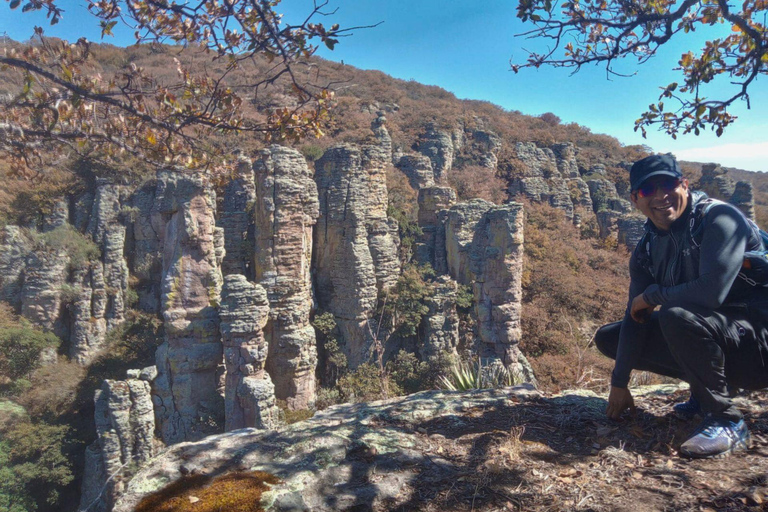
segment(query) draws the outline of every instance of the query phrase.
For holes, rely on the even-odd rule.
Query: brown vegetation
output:
[[[269,489],[269,484],[275,484],[280,480],[271,474],[255,471],[246,473],[233,473],[213,478],[202,475],[188,476],[147,497],[138,504],[135,512],[259,512],[263,510],[260,503],[262,493]]]

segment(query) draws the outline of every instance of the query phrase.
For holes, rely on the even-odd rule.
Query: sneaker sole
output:
[[[749,433],[745,439],[737,442],[726,451],[715,454],[699,454],[687,453],[681,450],[680,454],[688,458],[705,459],[719,459],[726,458],[739,451],[748,450],[752,445],[751,435]]]

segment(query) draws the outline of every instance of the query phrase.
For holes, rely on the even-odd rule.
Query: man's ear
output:
[[[683,187],[684,190],[688,190],[689,186],[689,182],[687,178],[683,178],[681,181],[681,183]]]
[[[637,193],[638,192],[635,191],[631,192],[629,197],[632,204],[636,209],[637,207]]]

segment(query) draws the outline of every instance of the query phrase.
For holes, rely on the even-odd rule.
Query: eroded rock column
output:
[[[534,381],[533,374],[518,345],[521,335],[520,319],[522,292],[523,234],[523,206],[514,202],[500,207],[484,200],[477,199],[464,203],[457,204],[449,210],[446,223],[446,247],[449,272],[460,284],[472,286],[479,334],[484,346],[484,353],[480,356],[499,358],[508,370],[529,382]]]
[[[341,332],[345,350],[350,366],[354,368],[369,358],[372,342],[372,334],[367,323],[376,304],[377,292],[377,281],[373,258],[369,247],[366,223],[370,204],[370,192],[368,171],[362,167],[363,154],[357,146],[341,145],[329,149],[316,163],[316,178],[319,196],[320,214],[314,237],[315,256],[313,265],[317,296],[320,308],[333,314]]]
[[[192,174],[179,171],[161,171],[158,176],[152,220],[154,231],[160,235],[163,248],[162,271],[162,307],[165,330],[165,340],[156,353],[157,377],[154,382],[154,399],[160,435],[166,444],[199,439],[210,433],[223,429],[223,400],[217,391],[217,368],[222,362],[222,348],[218,324],[218,307],[222,280],[216,252],[214,217],[215,199],[202,174]]]
[[[116,498],[122,494],[125,484],[137,468],[148,461],[155,455],[154,432],[155,424],[149,383],[134,376],[124,381],[105,380],[95,395],[95,419],[98,438],[86,451],[86,463],[82,486],[81,502],[78,510],[105,512],[111,510]],[[132,372],[138,374],[138,369]]]
[[[278,422],[278,412],[275,402],[274,385],[265,368],[268,352],[268,347],[262,331],[269,318],[269,305],[266,292],[262,286],[251,283],[243,275],[233,274],[225,277],[222,292],[222,302],[220,310],[220,327],[224,348],[224,358],[226,366],[225,405],[225,431],[248,427],[263,429],[274,428]]]
[[[70,356],[80,364],[88,364],[104,345],[106,332],[125,320],[125,294],[128,288],[129,271],[124,256],[126,236],[126,227],[121,217],[122,205],[122,187],[110,183],[100,179],[97,183],[96,192],[92,201],[91,214],[86,232],[101,251],[101,260],[93,262],[86,268],[76,269],[73,278],[74,284],[77,289],[78,297],[73,305],[73,322],[70,340]]]
[[[310,323],[310,313],[312,305],[310,268],[312,257],[312,228],[318,216],[317,189],[303,156],[294,150],[274,145],[260,153],[253,166],[256,186],[256,202],[254,210],[255,237],[254,273],[256,282],[262,285],[267,292],[270,305],[270,315],[265,330],[269,351],[266,367],[274,382],[276,397],[287,401],[288,406],[293,409],[305,409],[313,406],[316,396],[315,371],[317,356],[315,332]]]
[[[224,230],[225,252],[222,268],[223,275],[240,274],[252,278],[253,227],[252,219],[256,196],[252,162],[248,159],[241,158],[237,165],[235,178],[227,184],[224,194],[222,211],[220,217],[220,224]]]

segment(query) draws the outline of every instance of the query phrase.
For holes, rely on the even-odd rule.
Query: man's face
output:
[[[630,196],[632,202],[659,230],[668,231],[674,221],[681,217],[686,208],[688,199],[688,181],[684,179],[677,180],[668,176],[655,176],[643,182],[639,190],[632,192]]]

